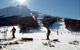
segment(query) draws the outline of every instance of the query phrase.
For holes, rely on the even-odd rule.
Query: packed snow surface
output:
[[[3,49],[6,50],[80,50],[80,33],[78,32],[79,33],[73,32],[71,32],[66,29],[64,23],[64,21],[59,21],[57,26],[57,23],[53,24],[52,28],[50,28],[51,32],[50,36],[50,40],[56,39],[60,40],[58,41],[60,42],[52,43],[55,47],[50,47],[48,44],[47,46],[42,44],[43,43],[47,43],[50,41],[48,40],[43,40],[41,39],[46,39],[46,33],[47,31],[45,27],[41,27],[39,31],[34,30],[28,33],[23,33],[25,34],[19,33],[19,27],[17,26],[15,26],[17,30],[16,33],[16,38],[14,40],[10,40],[13,41],[18,40],[22,37],[28,37],[33,38],[33,41],[31,41],[21,42],[21,44],[9,45],[8,45],[2,49],[3,50]],[[5,27],[1,27],[0,30],[2,30],[3,32],[4,28],[7,28],[8,29],[7,38],[10,38],[11,36],[11,32],[10,31],[12,28],[12,26],[8,27],[9,28]],[[79,44],[77,45],[69,44],[69,42],[76,41],[74,40],[79,41]],[[5,34],[0,33],[0,39],[5,37],[2,36]],[[58,27],[59,34],[58,36],[56,30],[57,32],[57,30],[56,27]],[[0,42],[0,43],[4,43],[5,41],[4,42]]]

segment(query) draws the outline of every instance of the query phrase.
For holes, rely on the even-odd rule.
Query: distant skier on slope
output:
[[[16,37],[15,36],[16,28],[14,26],[11,31],[12,31],[12,39]]]

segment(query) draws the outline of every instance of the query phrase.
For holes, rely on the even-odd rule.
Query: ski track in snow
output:
[[[72,44],[69,44],[69,42],[75,41],[74,40],[78,40],[79,42],[80,43],[80,33],[77,33],[78,35],[74,35],[76,32],[72,32],[72,33],[65,28],[64,22],[62,22],[62,21],[58,22],[59,25],[57,25],[57,23],[53,24],[52,28],[51,28],[51,35],[50,35],[50,38],[52,41],[53,39],[59,39],[60,42],[53,43],[55,45],[55,47],[49,47],[49,46],[46,46],[42,44],[43,41],[45,43],[45,42],[48,42],[48,40],[41,40],[41,39],[46,39],[46,28],[43,27],[41,28],[41,31],[35,31],[34,29],[33,31],[35,31],[35,32],[32,33],[25,33],[25,34],[21,34],[21,33],[19,33],[19,29],[18,26],[15,26],[16,27],[17,31],[16,31],[16,39],[13,40],[12,41],[19,40],[21,37],[32,37],[34,40],[33,41],[28,41],[28,42],[22,42],[22,44],[17,44],[17,45],[9,45],[2,49],[2,50],[4,49],[4,50],[7,49],[7,50],[80,50],[80,44],[79,45],[72,45]],[[10,38],[11,37],[11,33],[10,30],[12,29],[12,26],[8,27],[8,33],[7,33],[8,35],[7,38]],[[56,27],[58,27],[59,26],[59,29],[58,30],[59,30],[59,35],[56,34]],[[2,33],[0,33],[0,39],[4,37],[2,37],[3,35]],[[4,30],[4,27],[1,27],[0,30]],[[61,35],[61,32],[62,32],[62,35]],[[3,43],[5,43],[4,41]],[[59,25],[60,25],[60,26]],[[6,28],[6,27],[5,27]],[[1,42],[2,43],[2,42]]]

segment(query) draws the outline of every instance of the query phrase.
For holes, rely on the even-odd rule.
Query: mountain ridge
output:
[[[19,6],[14,7],[16,6],[5,7],[7,8],[0,9],[0,16],[4,16],[3,15],[6,17],[10,16],[21,15],[23,17],[27,16],[31,16],[30,12],[31,12],[27,7],[22,5],[23,6],[17,5]]]
[[[49,16],[49,15],[37,12],[38,11],[31,11],[30,8],[29,10],[27,6],[23,5],[18,5],[16,6],[12,6],[0,9],[0,17],[3,16],[3,17],[16,16],[26,17],[27,16],[36,16],[41,17],[41,18],[45,16]]]

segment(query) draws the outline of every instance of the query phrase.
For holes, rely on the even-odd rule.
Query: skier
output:
[[[15,36],[16,28],[14,26],[12,29],[12,39],[16,37]]]
[[[47,40],[49,40],[49,36],[51,32],[47,27]]]
[[[59,32],[57,30],[57,35],[59,35]]]

